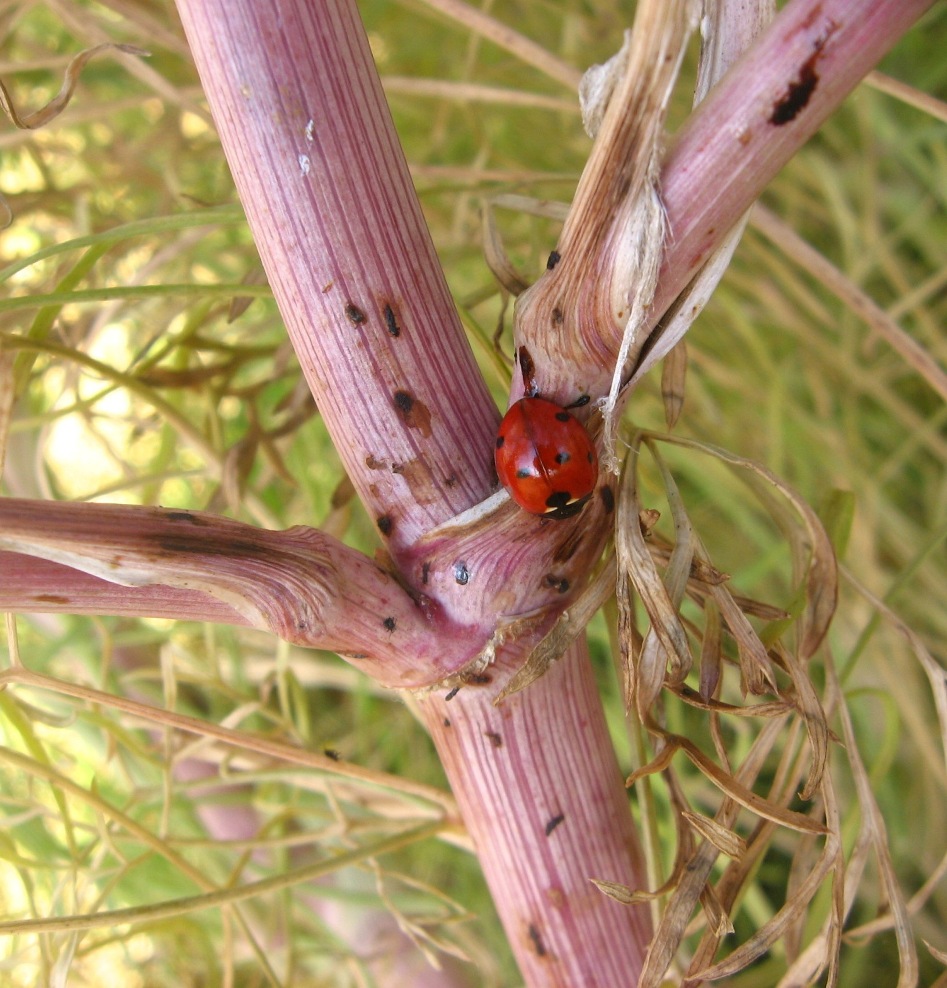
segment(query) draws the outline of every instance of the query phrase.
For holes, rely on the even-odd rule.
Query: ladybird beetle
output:
[[[528,395],[512,405],[501,422],[496,439],[495,462],[498,477],[515,502],[530,513],[564,519],[577,514],[594,490],[598,475],[597,454],[591,437],[583,425],[563,407],[549,400]]]

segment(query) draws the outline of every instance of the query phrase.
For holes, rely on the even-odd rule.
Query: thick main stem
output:
[[[614,501],[610,490],[593,500],[577,523],[536,520],[512,507],[487,527],[430,531],[489,494],[497,411],[483,384],[441,276],[352,0],[179,0],[179,8],[231,169],[272,287],[319,408],[356,488],[407,579],[428,602],[492,633],[507,615],[534,614],[519,640],[509,628],[492,665],[447,702],[444,689],[421,701],[459,803],[463,806],[515,954],[530,985],[564,986],[634,984],[649,937],[647,912],[618,906],[588,883],[594,877],[644,885],[625,795],[585,652],[574,649],[541,681],[495,708],[493,699],[549,622],[544,609],[565,605],[598,554]],[[434,655],[417,655],[419,665],[433,663]]]
[[[542,678],[494,706],[495,689],[519,666],[513,662],[490,667],[493,680],[488,686],[468,685],[448,702],[442,693],[426,695],[420,705],[455,792],[462,815],[477,848],[490,889],[527,984],[568,988],[610,988],[637,983],[652,932],[647,906],[627,907],[609,899],[592,884],[591,878],[634,884],[641,883],[644,870],[622,780],[609,738],[584,639],[580,638]]]

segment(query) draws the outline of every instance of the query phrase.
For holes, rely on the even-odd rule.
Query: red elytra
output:
[[[515,502],[530,513],[565,519],[576,514],[588,499],[595,487],[598,474],[597,454],[593,441],[584,426],[562,406],[540,397],[524,397],[511,406],[501,422],[496,439],[495,462],[498,477]]]

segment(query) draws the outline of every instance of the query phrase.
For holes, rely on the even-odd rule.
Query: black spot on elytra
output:
[[[394,632],[396,628],[396,622],[394,618],[389,616],[384,619],[383,624],[386,629],[390,632]]]
[[[570,461],[571,457],[568,451],[562,450],[556,454],[555,460],[557,464],[562,465]]]
[[[347,319],[354,325],[359,325],[366,322],[367,318],[364,312],[352,302],[347,302],[345,308],[345,314]]]
[[[535,924],[530,923],[528,927],[528,935],[534,950],[537,956],[542,957],[546,956],[546,949],[541,935]]]
[[[448,702],[454,698],[460,690],[460,686],[456,686],[451,689],[445,696],[445,701]]]
[[[545,834],[548,838],[552,833],[565,819],[565,815],[561,813],[549,819],[545,826]]]
[[[559,511],[569,506],[571,499],[570,494],[566,491],[555,491],[546,499],[546,506],[552,511]]]
[[[393,309],[390,304],[386,304],[384,308],[384,316],[387,330],[389,335],[396,338],[400,336],[401,330]]]
[[[553,250],[549,255],[546,266],[548,270],[553,270],[562,258],[558,251]]]
[[[610,485],[606,484],[599,491],[599,495],[604,507],[606,513],[610,513],[614,510],[615,504],[614,493]]]
[[[494,748],[500,748],[503,744],[503,739],[499,733],[486,731],[484,735],[491,743]]]
[[[516,472],[516,477],[522,479],[538,476],[536,471],[528,467],[519,467]]]
[[[555,491],[546,500],[547,509],[543,517],[558,520],[568,519],[578,514],[589,500],[590,495],[572,501],[572,495],[567,491]]]
[[[391,534],[393,527],[393,521],[390,515],[385,514],[377,519],[377,526],[383,535],[388,536]]]
[[[496,449],[502,448],[505,443],[505,437],[502,435],[498,435],[496,441]]]
[[[555,416],[556,420],[562,422],[568,422],[571,417],[567,411],[563,410],[556,413]]]
[[[467,584],[470,578],[470,574],[465,561],[457,561],[453,567],[453,572],[455,581],[462,586]]]

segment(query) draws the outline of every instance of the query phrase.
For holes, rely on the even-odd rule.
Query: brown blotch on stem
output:
[[[403,421],[408,428],[417,430],[426,438],[431,435],[431,414],[427,406],[408,390],[397,390],[393,396],[393,403]]]
[[[390,336],[395,338],[400,337],[401,329],[394,311],[390,304],[386,303],[384,307],[384,316],[387,330]]]
[[[539,930],[535,924],[530,923],[528,927],[528,934],[533,950],[538,957],[545,957],[547,953],[542,937]]]
[[[535,382],[535,367],[533,359],[528,349],[524,346],[519,346],[517,353],[517,358],[520,368],[523,380],[525,393],[530,396],[534,396],[537,392],[537,386]]]
[[[490,742],[494,748],[499,748],[503,746],[503,739],[499,733],[487,731],[483,734]]]
[[[166,520],[176,522],[187,522],[195,526],[206,524],[206,522],[197,516],[187,511],[168,511],[161,516]]]
[[[568,579],[552,574],[547,574],[544,578],[545,585],[554,589],[561,594],[565,594],[570,588],[570,584]]]
[[[352,302],[347,302],[345,308],[345,314],[347,319],[354,325],[359,325],[367,322],[367,317],[363,311]]]
[[[565,819],[565,815],[561,813],[549,819],[545,826],[545,834],[548,838],[552,833]]]
[[[800,68],[798,74],[789,84],[784,94],[774,103],[769,122],[775,126],[782,126],[792,122],[808,104],[819,83],[819,76],[815,69],[826,43],[839,25],[830,21],[825,34],[816,40],[813,52]]]
[[[599,489],[599,496],[607,513],[611,513],[614,511],[615,503],[614,493],[610,485],[607,484]]]

